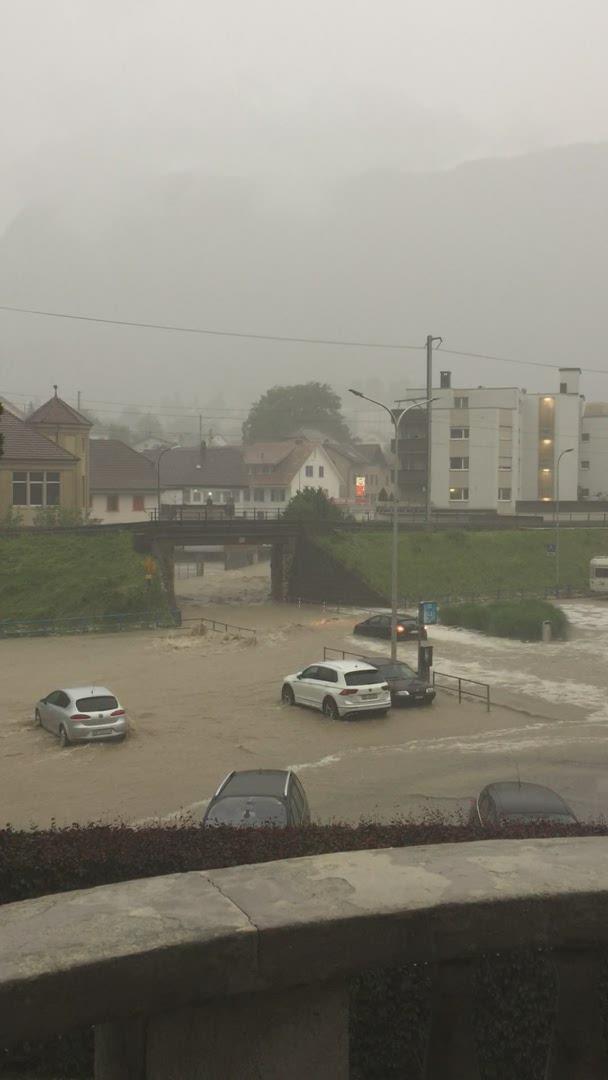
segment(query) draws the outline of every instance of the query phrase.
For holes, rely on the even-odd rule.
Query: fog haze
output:
[[[0,56],[3,156],[0,184],[0,303],[141,321],[273,334],[422,344],[427,333],[441,334],[447,347],[549,363],[571,363],[608,370],[602,345],[608,156],[607,76],[604,55],[608,9],[597,1],[535,0],[507,5],[489,0],[411,2],[340,0],[302,5],[256,0],[223,4],[131,2],[11,0],[4,6]],[[45,396],[54,381],[69,399],[79,391],[101,411],[115,402],[219,404],[239,412],[271,383],[326,378],[341,392],[354,381],[390,395],[423,377],[423,353],[320,347],[183,335],[63,321],[0,312],[0,393]],[[552,371],[451,357],[456,382],[517,384],[535,388],[556,383]],[[584,382],[587,395],[608,397],[607,379],[589,375]]]

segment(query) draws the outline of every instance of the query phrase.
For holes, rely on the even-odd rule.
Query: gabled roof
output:
[[[66,450],[11,413],[6,409],[0,417],[0,431],[4,436],[3,456],[0,460],[0,466],[5,462],[27,461],[52,462],[74,462],[79,460]]]
[[[161,487],[226,488],[233,487],[237,488],[248,487],[250,482],[243,460],[242,447],[202,447],[194,446],[169,450],[163,454],[160,463],[160,471]],[[151,451],[146,455],[151,460],[155,460],[156,451]]]
[[[89,441],[90,453],[90,492],[101,491],[135,491],[140,492],[156,490],[156,467],[144,454],[139,453],[120,440],[110,439],[93,439]]]
[[[245,465],[258,464],[277,464],[284,460],[291,452],[296,444],[297,440],[293,440],[258,442],[248,444],[243,447],[243,454]]]
[[[31,414],[26,421],[30,424],[43,424],[63,426],[93,427],[91,421],[59,397],[55,388],[55,395]]]

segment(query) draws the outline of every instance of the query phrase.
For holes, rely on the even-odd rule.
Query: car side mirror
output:
[[[303,673],[301,672],[297,674],[297,679],[299,680],[303,677]]]

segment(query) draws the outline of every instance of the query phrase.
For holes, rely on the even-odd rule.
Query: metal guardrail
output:
[[[179,625],[179,612],[138,612],[77,616],[65,616],[35,620],[0,620],[0,638],[9,638],[95,632],[106,630],[117,631]]]
[[[490,685],[488,684],[438,671],[432,668],[432,684],[435,689],[440,689],[452,693],[457,693],[459,705],[464,697],[476,699],[484,701],[486,705],[486,711],[489,712],[491,708],[490,691]],[[450,680],[448,684],[436,681],[439,679]],[[470,689],[470,687],[478,687],[482,690]]]
[[[233,632],[250,635],[252,641],[257,641],[257,631],[253,628],[240,626],[223,621],[204,617],[182,619],[180,624],[183,628],[186,624],[197,623],[200,628],[207,627],[213,631],[226,633]]]

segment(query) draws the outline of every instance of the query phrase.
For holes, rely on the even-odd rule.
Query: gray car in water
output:
[[[124,740],[127,732],[128,723],[125,711],[111,690],[103,687],[91,685],[55,690],[37,702],[34,717],[36,725],[41,726],[58,736],[63,747],[72,743],[96,741],[104,739],[116,741]]]

